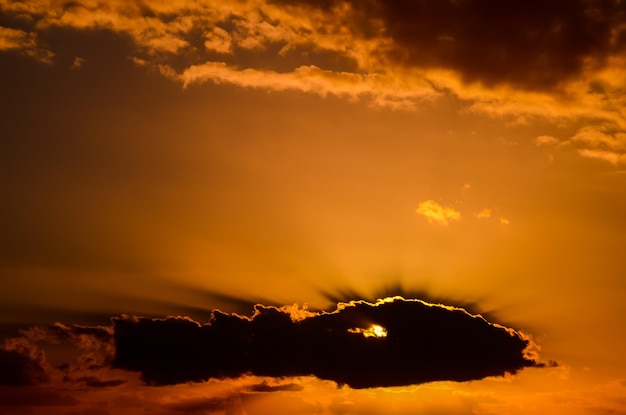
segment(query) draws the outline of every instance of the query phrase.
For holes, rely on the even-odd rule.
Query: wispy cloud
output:
[[[603,150],[585,149],[578,150],[579,154],[585,157],[605,161],[615,165],[621,164],[626,162],[626,154],[619,153],[614,151]]]
[[[542,135],[537,137],[536,136],[535,141],[536,145],[541,146],[547,146],[556,144],[560,141],[558,139],[552,136],[546,135]]]
[[[44,63],[51,63],[54,55],[52,52],[43,48],[38,45],[37,34],[33,32],[27,32],[23,30],[5,27],[0,26],[0,51],[16,51]]]

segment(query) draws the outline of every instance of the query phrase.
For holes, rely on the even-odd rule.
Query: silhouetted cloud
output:
[[[476,299],[471,300],[448,295],[436,294],[425,285],[421,286],[406,286],[403,282],[398,279],[394,280],[391,276],[385,275],[384,278],[388,282],[378,287],[370,292],[364,291],[358,291],[350,288],[338,287],[331,289],[320,289],[319,292],[325,299],[332,303],[332,307],[326,308],[323,311],[331,312],[335,310],[338,303],[347,303],[356,298],[373,303],[375,303],[378,299],[398,296],[403,298],[418,299],[427,303],[434,304],[454,304],[456,308],[461,308],[471,314],[480,315],[491,323],[497,323],[501,325],[508,326],[506,322],[498,320],[497,310],[487,310],[482,307]]]
[[[32,385],[45,382],[49,379],[49,376],[41,356],[32,356],[32,354],[17,350],[6,350],[0,349],[0,385],[13,386],[23,386]]]
[[[244,374],[273,377],[302,376],[311,375],[355,388],[409,385],[441,380],[464,381],[515,373],[522,368],[543,366],[530,355],[531,340],[515,330],[491,323],[462,309],[396,297],[375,303],[360,301],[339,304],[335,311],[314,313],[293,312],[289,309],[258,305],[252,318],[215,311],[210,323],[203,325],[188,318],[176,317],[157,319],[123,316],[114,320],[115,357],[113,367],[140,372],[146,384],[162,385],[240,376]],[[381,327],[371,333],[386,333],[385,337],[365,336],[363,332],[374,325]]]
[[[86,386],[97,388],[105,388],[118,386],[123,384],[128,381],[124,379],[114,379],[106,380],[100,379],[94,376],[84,376],[74,380],[77,382],[83,383]]]
[[[20,330],[19,336],[7,338],[0,347],[0,385],[11,386],[35,386],[52,382],[61,373],[66,373],[62,380],[79,382],[90,387],[105,387],[118,386],[126,380],[102,380],[92,374],[97,371],[108,368],[113,357],[112,328],[101,326],[81,326],[77,325],[69,326],[58,323],[52,326],[35,326]],[[52,365],[47,360],[44,346],[55,345],[59,348],[63,348],[66,361],[61,364]]]
[[[270,385],[267,381],[264,381],[259,384],[256,384],[249,387],[249,390],[253,392],[268,392],[291,391],[299,391],[303,389],[303,386],[294,383],[290,383],[274,385]]]
[[[490,84],[505,83],[532,89],[552,88],[568,78],[579,75],[590,62],[601,66],[610,54],[624,49],[626,42],[623,32],[626,9],[622,2],[610,0],[559,0],[548,2],[536,0],[515,0],[504,2],[496,0],[430,0],[417,2],[376,0],[362,1],[347,0],[309,1],[275,0],[276,4],[303,5],[330,12],[348,4],[354,9],[352,14],[345,13],[352,21],[347,27],[361,32],[361,36],[385,36],[392,40],[384,54],[392,60],[408,66],[451,69],[460,73],[465,80]]]

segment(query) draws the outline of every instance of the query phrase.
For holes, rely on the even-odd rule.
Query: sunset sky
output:
[[[562,414],[581,415],[626,414],[626,95],[626,2],[619,0],[78,0],[0,0],[0,412],[11,414],[94,415],[255,414]],[[493,359],[448,360],[446,341]],[[215,372],[189,372],[200,362],[221,365]],[[243,339],[256,339],[241,350],[229,347]],[[187,356],[168,364],[175,350]],[[423,361],[441,362],[421,371]],[[240,367],[239,351],[250,359]],[[329,365],[330,355],[342,365]]]

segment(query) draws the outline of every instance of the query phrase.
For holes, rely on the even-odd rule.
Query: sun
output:
[[[373,324],[364,334],[366,337],[370,336],[377,337],[386,337],[387,335],[387,330],[383,327],[379,325]]]
[[[387,330],[383,327],[377,324],[372,324],[371,326],[365,329],[363,328],[355,328],[347,330],[351,333],[361,333],[363,336],[368,337],[382,338],[387,337]]]

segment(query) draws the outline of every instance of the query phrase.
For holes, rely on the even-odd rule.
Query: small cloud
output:
[[[484,208],[477,214],[477,218],[482,219],[486,219],[491,217],[492,212],[490,208]]]
[[[588,148],[592,148],[598,150],[605,150],[619,152],[626,150],[626,132],[607,132],[602,128],[587,126],[582,128],[571,138],[572,142],[578,143],[582,144]]]
[[[75,57],[75,58],[70,66],[71,69],[75,70],[79,69],[83,66],[84,62],[84,59],[80,57]]]
[[[425,217],[429,223],[437,222],[447,226],[450,220],[459,221],[461,217],[461,213],[453,208],[451,207],[445,207],[438,203],[432,200],[426,200],[428,201],[421,202],[415,212]]]
[[[35,33],[28,33],[22,30],[0,26],[0,51],[4,51],[15,50],[19,51],[23,54],[44,63],[48,64],[52,63],[53,53],[39,46],[37,36]]]
[[[535,144],[538,146],[545,146],[556,145],[559,141],[558,139],[552,136],[546,135],[542,135],[535,138]]]
[[[253,392],[285,392],[283,391],[289,392],[300,391],[305,388],[301,385],[293,383],[279,384],[273,385],[275,384],[269,384],[267,380],[265,380],[259,384],[250,385],[249,390]]]
[[[504,225],[509,225],[510,223],[510,222],[507,218],[501,217],[500,218],[500,223]]]
[[[348,329],[348,332],[352,333],[361,334],[365,337],[382,338],[387,336],[387,331],[384,327],[374,324],[366,328],[356,328]]]
[[[79,378],[74,380],[74,381],[82,383],[86,386],[97,388],[107,388],[111,387],[120,386],[128,381],[124,379],[112,379],[106,380],[100,379],[94,376],[84,376]]]
[[[505,123],[509,127],[514,127],[525,126],[529,124],[528,118],[522,115],[523,116],[519,116],[515,117],[512,121]]]
[[[585,149],[581,149],[577,151],[580,155],[584,157],[597,159],[605,161],[615,165],[622,163],[626,161],[626,155],[622,154],[613,151],[601,150]]]
[[[208,50],[213,51],[219,53],[226,54],[231,53],[232,47],[232,38],[230,34],[220,27],[216,27],[210,32],[205,35],[206,39],[204,43],[204,47]]]
[[[132,57],[128,58],[136,65],[139,66],[145,66],[149,65],[149,62],[144,59],[136,57]]]
[[[0,26],[0,50],[8,50],[26,48],[30,48],[35,46],[35,42],[29,34],[21,30],[14,29]]]

